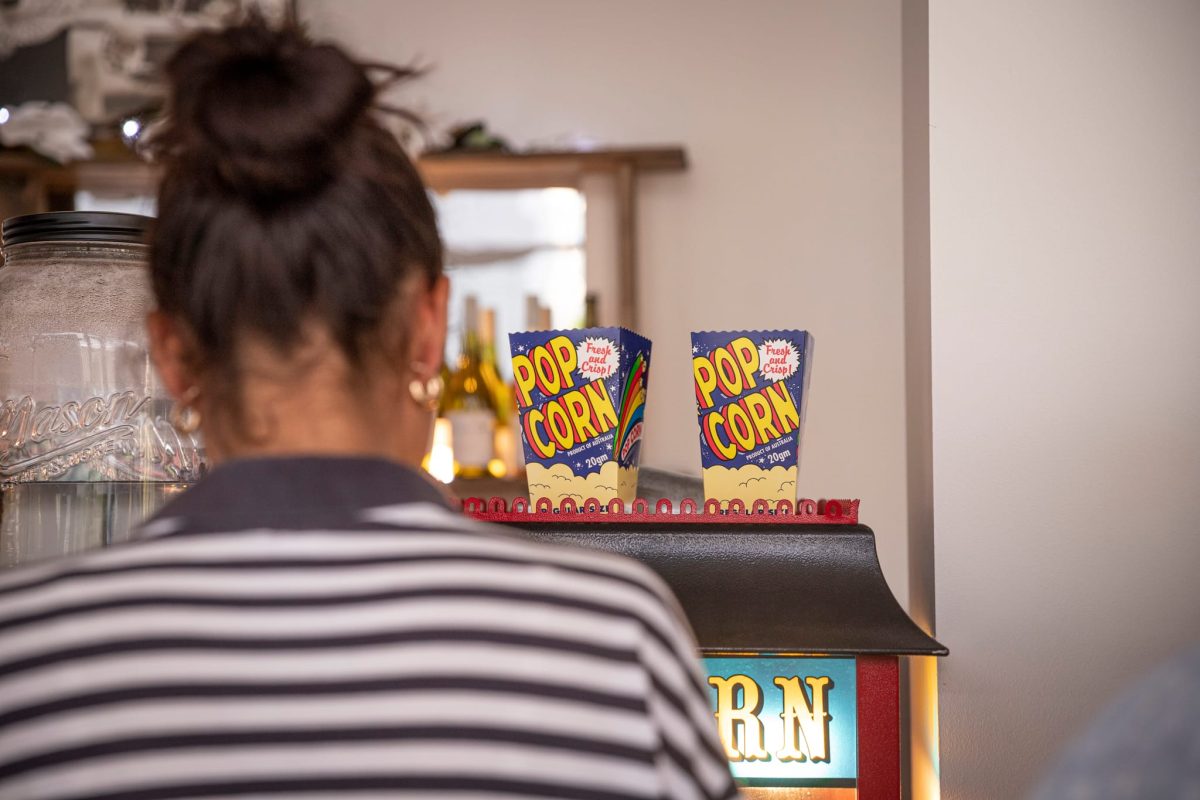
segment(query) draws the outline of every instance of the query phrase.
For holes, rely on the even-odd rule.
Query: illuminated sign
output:
[[[854,658],[782,658],[752,657],[715,657],[705,659],[711,701],[723,745],[735,776],[745,786],[855,787],[858,773],[857,742],[856,665]]]

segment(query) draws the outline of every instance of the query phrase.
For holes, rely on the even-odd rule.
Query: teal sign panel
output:
[[[857,723],[855,659],[849,658],[793,658],[744,656],[705,658],[711,702],[723,744],[733,772],[741,784],[749,786],[855,787],[857,776]]]

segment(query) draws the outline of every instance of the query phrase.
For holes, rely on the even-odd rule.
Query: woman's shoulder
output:
[[[583,581],[589,585],[598,581],[626,589],[665,607],[674,613],[677,604],[669,588],[655,572],[639,561],[616,553],[530,537],[518,529],[481,521],[459,513],[429,506],[422,507],[408,506],[372,510],[370,517],[375,522],[408,527],[423,522],[433,534],[451,534],[440,541],[441,548],[460,548],[473,551],[484,557],[493,557],[506,567],[519,566],[546,574],[557,574],[569,580]]]
[[[85,593],[89,598],[124,592],[133,585],[173,591],[181,577],[203,586],[237,575],[239,586],[254,586],[254,575],[272,579],[284,570],[308,576],[305,581],[352,580],[354,574],[368,575],[372,581],[420,582],[453,575],[453,581],[512,587],[559,598],[564,602],[594,606],[609,613],[637,618],[659,629],[677,627],[681,619],[676,601],[663,581],[644,564],[622,555],[532,539],[515,529],[485,523],[435,505],[413,503],[367,510],[358,524],[299,530],[270,527],[234,530],[192,530],[183,522],[162,516],[141,532],[137,539],[113,547],[28,565],[0,573],[0,620],[19,607]]]

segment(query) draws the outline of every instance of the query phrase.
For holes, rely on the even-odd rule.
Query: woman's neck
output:
[[[283,382],[266,376],[243,378],[238,417],[234,418],[226,409],[202,407],[203,430],[209,462],[214,464],[234,458],[299,455],[358,456],[380,457],[418,467],[426,452],[432,432],[432,414],[413,403],[401,389],[399,378],[382,369],[360,381],[349,381],[344,370],[315,365],[305,370],[301,379]]]

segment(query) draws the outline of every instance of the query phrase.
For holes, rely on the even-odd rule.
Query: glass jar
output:
[[[130,529],[202,472],[203,451],[196,438],[178,433],[169,422],[171,403],[148,358],[144,321],[151,304],[144,239],[149,217],[101,212],[62,212],[16,217],[3,222],[3,266],[0,273],[0,566],[97,547],[126,538]]]

